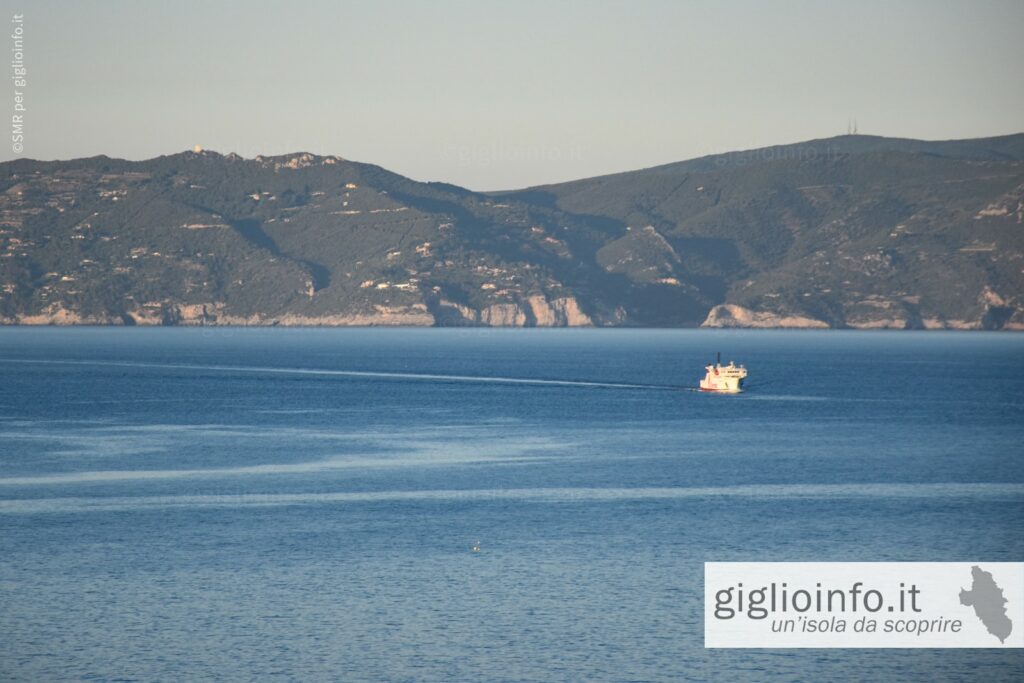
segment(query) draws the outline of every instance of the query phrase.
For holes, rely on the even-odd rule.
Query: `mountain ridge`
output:
[[[372,164],[307,153],[245,158],[208,151],[187,151],[136,162],[99,156],[63,161],[5,161],[0,215],[0,323],[13,324],[585,325],[1023,329],[1024,134],[967,140],[925,141],[869,136],[843,136],[704,157],[644,169],[501,192],[477,192],[442,182],[421,183]]]

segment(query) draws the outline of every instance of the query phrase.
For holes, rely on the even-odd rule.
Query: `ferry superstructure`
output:
[[[706,375],[700,382],[699,387],[701,391],[723,393],[741,393],[743,380],[747,377],[747,371],[743,365],[738,366],[732,361],[726,366],[721,365],[719,353],[714,364],[706,366]]]

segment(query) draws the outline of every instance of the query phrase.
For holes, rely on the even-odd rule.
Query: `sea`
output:
[[[1024,561],[1024,334],[978,332],[780,331],[580,329],[8,328],[0,328],[0,681],[631,681],[1024,680],[1022,650],[704,649],[703,564],[710,561]],[[715,396],[695,389],[717,352],[750,370],[744,394]]]

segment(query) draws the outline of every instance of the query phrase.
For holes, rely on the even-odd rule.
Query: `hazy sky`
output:
[[[138,160],[195,146],[247,156],[308,151],[375,163],[420,180],[444,180],[477,189],[509,188],[643,167],[708,154],[845,133],[848,119],[856,116],[861,133],[938,139],[1024,132],[1024,1],[749,1],[682,2],[433,1],[147,2],[0,0],[7,14],[24,13],[24,59],[27,69],[24,157],[50,159],[104,154]],[[0,154],[2,160],[15,157],[9,141]]]

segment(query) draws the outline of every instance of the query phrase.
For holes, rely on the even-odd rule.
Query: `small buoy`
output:
[[[472,551],[475,552],[480,552],[481,548],[479,539],[472,547]]]

